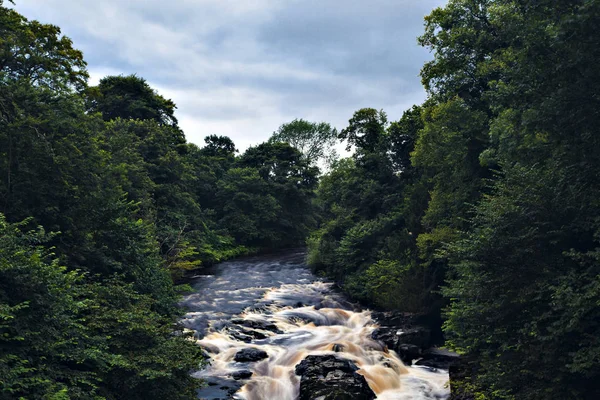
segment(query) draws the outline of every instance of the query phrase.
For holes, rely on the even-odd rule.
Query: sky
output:
[[[136,74],[146,79],[154,89],[177,104],[176,116],[189,141],[202,146],[204,136],[213,134],[230,136],[241,150],[264,141],[282,124],[297,118],[328,122],[339,129],[344,128],[354,112],[360,108],[369,107],[386,110],[390,121],[399,119],[405,110],[426,99],[418,74],[423,64],[432,57],[428,50],[418,46],[416,38],[423,32],[423,17],[446,2],[442,0],[96,0],[16,0],[16,9],[27,18],[58,25],[84,54],[91,77],[90,84],[95,84],[105,75]]]

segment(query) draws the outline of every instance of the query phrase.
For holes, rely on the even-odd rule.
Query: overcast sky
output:
[[[210,134],[229,135],[241,150],[267,139],[278,126],[295,118],[329,122],[342,129],[355,110],[365,107],[384,109],[392,121],[398,119],[404,110],[425,99],[418,75],[420,68],[431,55],[415,43],[423,28],[423,17],[436,7],[445,4],[443,0],[79,0],[18,0],[16,9],[28,18],[58,25],[74,42],[76,48],[83,50],[93,85],[103,76],[134,73],[146,79],[160,94],[175,101],[178,107],[176,115],[189,141],[202,145],[203,137]]]

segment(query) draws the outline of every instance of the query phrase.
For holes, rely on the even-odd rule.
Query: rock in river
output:
[[[368,385],[366,379],[361,375],[356,372],[358,368],[353,362],[336,357],[332,355],[310,355],[295,367],[296,374],[301,376],[299,400],[371,400],[376,398],[375,394]]]
[[[243,370],[241,371],[237,371],[231,374],[231,377],[235,380],[242,380],[250,378],[253,374],[253,372],[247,370]]]
[[[236,353],[234,359],[237,362],[253,362],[261,360],[267,358],[268,354],[263,350],[258,349],[254,348],[244,348]]]
[[[431,368],[448,370],[450,366],[458,363],[461,357],[456,353],[443,349],[432,348],[427,350],[423,354],[422,359],[416,362],[417,365],[429,367]]]

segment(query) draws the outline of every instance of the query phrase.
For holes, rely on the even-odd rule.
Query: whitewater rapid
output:
[[[376,327],[369,310],[363,310],[332,289],[332,284],[315,277],[304,263],[304,252],[299,251],[273,256],[251,258],[223,263],[192,280],[193,293],[185,297],[182,303],[189,311],[182,320],[182,324],[195,332],[197,342],[211,356],[207,366],[193,375],[210,384],[198,393],[199,399],[293,400],[298,398],[300,379],[295,374],[295,366],[307,356],[333,354],[337,357],[353,361],[379,399],[398,400],[447,399],[449,395],[447,371],[415,366],[405,366],[395,352],[389,350],[370,337]],[[237,352],[246,348],[253,348],[265,351],[269,358],[254,362],[236,362],[234,358]],[[239,334],[238,326],[231,321],[251,327],[253,337],[249,338]],[[235,381],[231,375],[252,372],[248,380]]]

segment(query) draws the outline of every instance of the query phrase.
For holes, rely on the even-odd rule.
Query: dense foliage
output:
[[[337,130],[328,123],[324,122],[312,122],[301,119],[296,119],[288,123],[281,125],[277,131],[273,133],[270,142],[284,142],[299,150],[303,155],[306,161],[312,165],[322,164],[329,167],[338,157],[335,146],[337,144],[338,134]]]
[[[97,87],[87,87],[86,61],[57,27],[28,20],[0,3],[0,399],[192,399],[200,382],[189,374],[201,366],[200,350],[175,323],[182,312],[177,306],[178,294],[173,282],[186,271],[256,250],[300,245],[315,223],[310,209],[318,170],[307,163],[301,153],[284,143],[262,144],[237,157],[235,146],[229,138],[209,135],[203,148],[187,143],[174,115],[175,104],[154,91],[143,78],[135,76],[112,76],[102,79]]]
[[[356,111],[344,130],[300,119],[282,125],[269,141],[239,153],[229,137],[208,135],[202,148],[187,142],[174,114],[175,104],[159,94],[139,76],[110,76],[89,88],[85,60],[57,27],[26,19],[0,2],[0,399],[113,399],[192,398],[198,382],[188,374],[202,363],[199,351],[176,324],[179,313],[176,282],[186,271],[249,252],[301,245],[308,235],[309,261],[314,270],[338,280],[347,293],[375,306],[425,314],[444,329],[446,345],[467,356],[472,374],[461,384],[478,399],[600,399],[600,207],[600,79],[596,76],[600,57],[600,0],[452,0],[426,17],[424,34],[418,40],[435,55],[420,72],[429,99],[390,123],[384,111],[368,108]],[[352,156],[338,161],[334,151],[336,137],[353,150]],[[331,168],[320,180],[316,164]]]
[[[474,377],[466,383],[479,399],[590,399],[600,397],[600,256],[600,184],[600,142],[598,138],[600,82],[595,72],[600,55],[600,1],[591,0],[548,1],[508,0],[452,0],[426,17],[425,33],[418,41],[433,51],[434,59],[422,68],[422,79],[429,96],[426,103],[406,113],[401,120],[388,126],[384,113],[369,109],[359,110],[340,135],[357,149],[351,159],[341,160],[321,182],[318,199],[324,219],[309,241],[311,265],[338,279],[349,293],[384,307],[435,314],[443,306],[447,345],[470,356]]]

